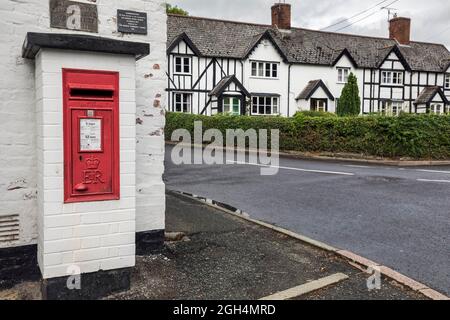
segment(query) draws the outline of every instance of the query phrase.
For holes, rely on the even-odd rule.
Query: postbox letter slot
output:
[[[73,87],[70,91],[70,97],[76,99],[112,99],[114,95],[114,90],[96,89],[74,88]]]

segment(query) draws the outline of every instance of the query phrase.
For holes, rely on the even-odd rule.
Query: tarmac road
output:
[[[259,165],[232,162],[222,165],[174,165],[171,159],[172,146],[167,146],[165,179],[168,189],[191,193],[229,204],[244,211],[254,218],[274,224],[342,249],[351,251],[392,268],[450,296],[450,167],[405,168],[354,164],[346,162],[329,162],[313,160],[280,159],[278,175],[261,177]]]

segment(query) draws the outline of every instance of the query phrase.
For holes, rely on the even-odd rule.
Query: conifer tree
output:
[[[359,90],[356,76],[352,72],[349,76],[348,81],[342,91],[341,97],[340,97],[336,112],[340,116],[356,116],[360,114],[361,110],[361,102],[359,94]]]

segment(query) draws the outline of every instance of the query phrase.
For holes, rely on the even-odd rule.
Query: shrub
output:
[[[347,84],[344,87],[337,107],[336,112],[339,116],[358,116],[361,111],[361,102],[359,94],[359,90],[356,77],[352,72],[349,76]]]
[[[305,116],[308,117],[336,117],[336,114],[328,112],[314,111],[300,111],[296,113],[295,112],[294,118],[299,117]]]
[[[438,160],[445,159],[450,159],[450,116],[417,115],[403,114],[398,117],[389,117],[377,115],[364,117],[314,117],[299,115],[293,118],[271,117],[229,116],[220,115],[211,117],[187,114],[173,113],[167,113],[166,137],[169,141],[173,131],[179,128],[185,128],[193,135],[195,121],[202,121],[204,131],[212,128],[221,130],[224,134],[227,129],[269,129],[280,129],[280,149],[286,151],[348,153],[391,158],[432,159]]]

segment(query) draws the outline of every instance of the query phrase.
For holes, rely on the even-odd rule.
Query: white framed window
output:
[[[223,100],[223,111],[224,113],[228,113],[234,115],[240,115],[241,113],[241,99],[237,97],[225,97]]]
[[[279,97],[273,96],[268,96],[264,97],[260,96],[256,96],[252,97],[252,115],[275,115],[279,114]]]
[[[192,98],[192,94],[186,93],[174,93],[174,112],[187,113],[191,112]]]
[[[430,112],[431,114],[440,115],[444,113],[443,106],[442,104],[436,103],[430,105]]]
[[[445,89],[450,89],[450,74],[446,74],[445,77],[445,86],[444,84]]]
[[[389,85],[402,85],[403,83],[403,72],[391,71],[382,71],[382,84]]]
[[[191,57],[181,56],[176,56],[174,60],[175,60],[175,74],[191,74],[192,67],[191,69],[192,60]]]
[[[252,67],[251,73],[252,77],[276,79],[278,78],[279,67],[279,63],[268,62],[256,61],[252,61],[251,64],[251,69]]]
[[[350,73],[350,69],[348,68],[337,68],[338,74],[338,83],[347,83]]]
[[[398,116],[403,111],[404,107],[404,102],[402,101],[382,101],[381,104],[381,112],[383,115],[392,116]]]

